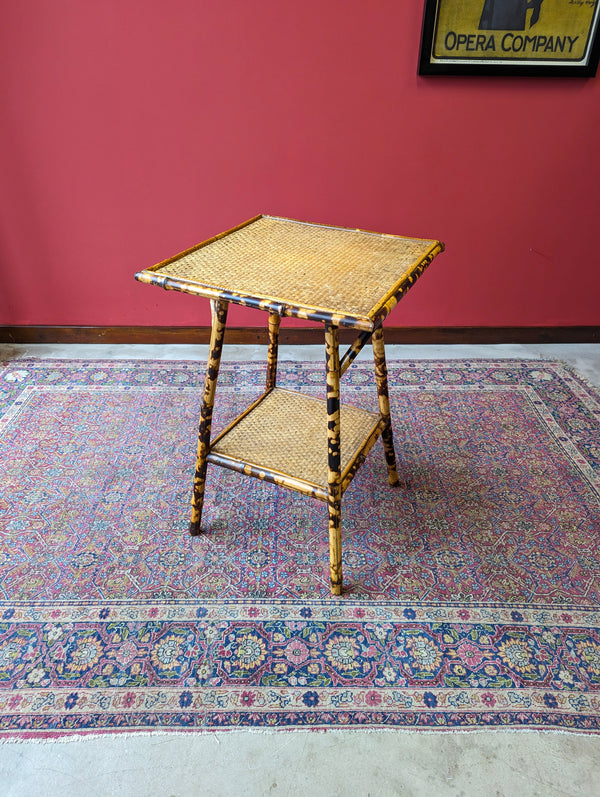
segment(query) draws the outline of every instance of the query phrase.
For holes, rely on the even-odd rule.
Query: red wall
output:
[[[225,0],[4,0],[0,33],[1,158],[0,203],[0,323],[78,325],[191,325],[208,323],[208,302],[135,283],[133,273],[261,212],[308,220],[446,240],[447,248],[389,319],[391,325],[600,325],[597,237],[600,190],[600,79],[419,78],[416,73],[423,3],[397,0],[304,0],[300,2]],[[263,314],[236,307],[229,318],[238,325],[263,324]]]

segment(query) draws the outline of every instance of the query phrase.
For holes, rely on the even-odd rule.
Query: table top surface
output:
[[[150,268],[137,273],[135,279],[167,288],[292,316],[369,330],[374,329],[445,245],[436,240],[418,239],[322,225],[265,215],[261,215]]]

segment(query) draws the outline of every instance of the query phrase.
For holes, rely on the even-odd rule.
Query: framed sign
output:
[[[600,52],[600,39],[598,35],[600,0],[426,0],[425,5],[419,69],[420,75],[477,75],[566,76],[593,77],[596,73]]]

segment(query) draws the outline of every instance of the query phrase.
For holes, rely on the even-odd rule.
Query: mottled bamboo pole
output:
[[[267,368],[266,389],[270,390],[274,388],[276,384],[278,355],[278,349],[279,329],[281,318],[278,314],[270,311],[268,328],[269,340],[269,345],[267,359]]]
[[[343,584],[341,530],[341,498],[342,494],[341,481],[340,428],[340,372],[338,327],[332,324],[325,324],[327,406],[328,480],[329,545],[330,553],[330,577],[332,594],[341,595]]]
[[[362,332],[351,345],[340,361],[340,376],[344,376],[343,375],[358,355],[371,336],[371,332]]]
[[[382,433],[382,438],[388,472],[388,481],[391,486],[396,486],[400,483],[397,472],[389,401],[387,372],[383,333],[382,327],[373,332],[372,338],[375,366],[375,372],[379,403],[380,414],[385,423],[385,427]]]
[[[190,526],[190,534],[197,535],[201,532],[200,527],[204,498],[207,464],[207,458],[210,448],[211,426],[215,394],[225,331],[228,307],[228,303],[217,300],[211,300],[211,307],[212,323],[209,355],[207,364],[203,397],[200,416],[196,466],[194,480]]]

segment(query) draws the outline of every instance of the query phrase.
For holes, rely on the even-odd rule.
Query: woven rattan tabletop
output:
[[[328,226],[262,215],[136,275],[138,280],[167,288],[276,312],[282,315],[325,321],[367,330],[375,327],[444,247],[440,241],[410,238]]]

